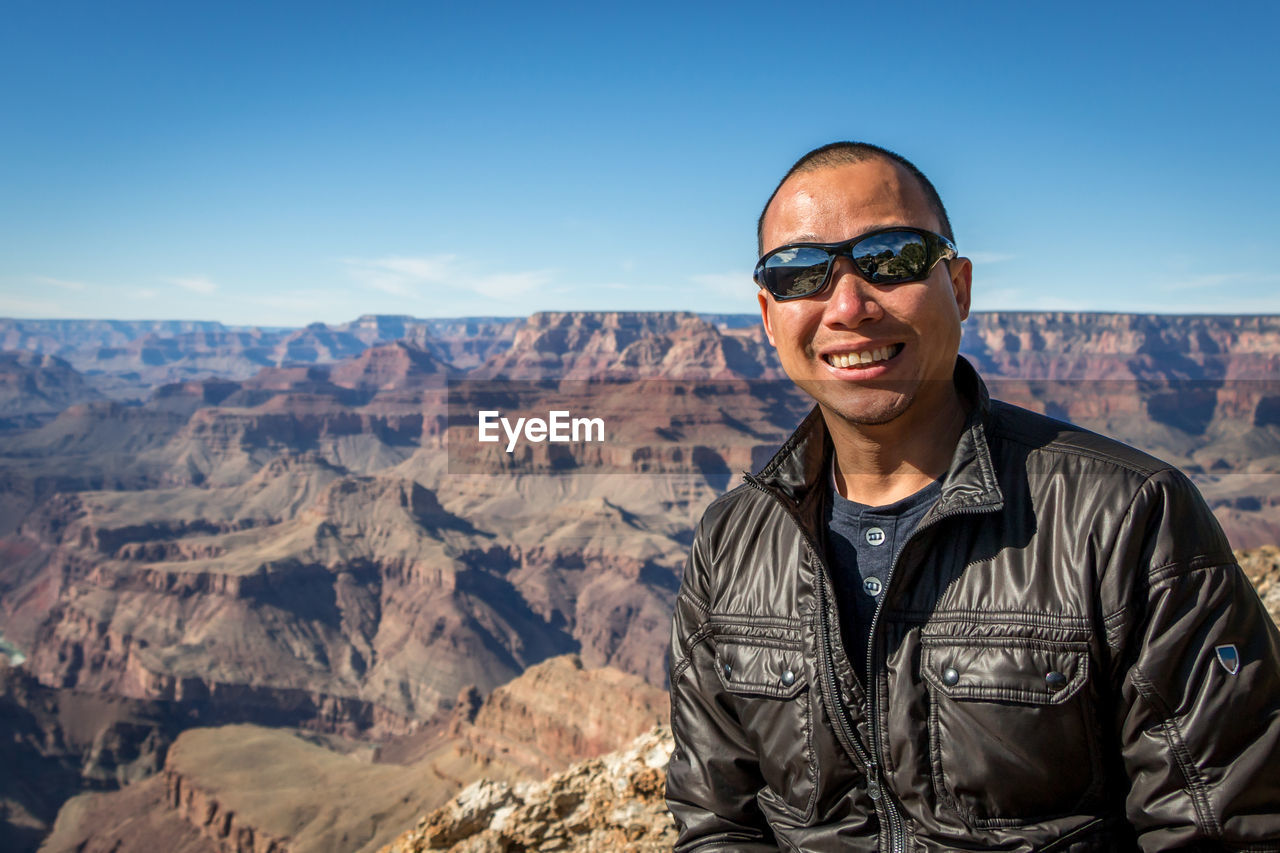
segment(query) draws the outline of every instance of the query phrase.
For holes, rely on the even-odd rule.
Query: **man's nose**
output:
[[[848,257],[837,257],[833,264],[823,319],[829,324],[852,327],[869,320],[877,319],[883,315],[876,288],[859,275]]]

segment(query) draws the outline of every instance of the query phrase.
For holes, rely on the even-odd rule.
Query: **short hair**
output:
[[[844,165],[857,163],[878,158],[900,165],[915,179],[923,191],[927,202],[938,220],[943,235],[954,241],[954,237],[947,213],[939,195],[931,182],[915,165],[899,154],[869,143],[842,141],[828,144],[815,149],[801,157],[786,173],[775,188],[763,208],[757,222],[757,254],[763,254],[763,222],[770,205],[783,185],[793,175]]]

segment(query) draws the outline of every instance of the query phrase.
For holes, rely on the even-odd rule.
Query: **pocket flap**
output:
[[[802,655],[799,650],[723,641],[717,645],[715,655],[718,675],[725,689],[735,693],[759,695],[777,698],[790,698],[798,694],[808,683]]]
[[[982,639],[923,638],[922,674],[936,690],[954,700],[1001,700],[1035,704],[1060,704],[1073,696],[1088,679],[1088,654],[1086,646],[1045,643],[1023,638]]]

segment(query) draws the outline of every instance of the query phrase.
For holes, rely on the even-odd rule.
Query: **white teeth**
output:
[[[855,353],[832,354],[827,356],[828,362],[837,368],[846,368],[858,365],[865,365],[889,359],[896,353],[896,345]]]

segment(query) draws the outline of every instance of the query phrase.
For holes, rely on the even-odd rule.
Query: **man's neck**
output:
[[[870,506],[884,506],[910,496],[945,474],[965,425],[967,413],[958,393],[953,388],[942,404],[915,411],[915,405],[889,423],[872,425],[854,424],[824,409],[823,414],[834,445],[836,458],[835,473],[836,487],[842,496],[854,502]]]

